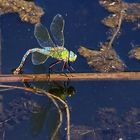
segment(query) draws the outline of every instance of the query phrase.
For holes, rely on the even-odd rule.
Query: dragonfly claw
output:
[[[16,75],[20,74],[21,70],[22,69],[18,68],[12,73],[15,75]]]

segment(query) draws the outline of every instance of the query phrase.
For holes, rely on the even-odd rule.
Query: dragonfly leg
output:
[[[73,67],[69,65],[71,64],[68,62],[67,61],[64,65],[64,68],[70,73],[75,71]],[[72,78],[72,74],[70,74],[71,76]],[[68,82],[70,79],[68,78]],[[67,75],[65,74],[67,77],[68,77]]]
[[[64,88],[68,88],[69,86],[70,79],[69,81],[69,79],[66,81],[64,81]]]
[[[49,72],[51,72],[52,69],[55,65],[60,63],[61,61],[62,60],[57,60],[57,61],[51,64],[50,64],[49,68]]]
[[[51,64],[50,64],[49,68],[49,72],[48,81],[50,81],[50,74],[52,70],[52,67],[56,66],[55,65],[60,63],[62,61],[58,60],[57,61]]]
[[[35,48],[33,49],[29,49],[24,55],[20,63],[20,64],[13,73],[15,74],[19,74],[23,67],[28,56],[30,54],[34,52],[41,52],[39,51],[43,49]]]
[[[74,68],[71,66],[69,62],[68,61],[65,65],[65,69],[69,72],[75,72]]]
[[[67,67],[67,61],[64,61],[63,68],[62,66],[62,71],[65,75],[67,78],[68,76],[64,71],[64,69],[68,70]],[[69,82],[69,77],[68,80]],[[69,72],[70,72],[70,71],[69,70]]]
[[[68,68],[70,68],[72,72],[75,72],[75,70],[70,64],[70,62],[68,62],[67,66],[68,64]]]
[[[67,62],[65,60],[62,68],[62,70],[63,72],[66,67],[67,63]]]
[[[51,64],[50,63],[49,70],[49,78],[48,78],[50,81],[50,74],[52,70],[52,69],[55,65],[60,63],[61,61],[62,60],[57,60],[57,61]]]

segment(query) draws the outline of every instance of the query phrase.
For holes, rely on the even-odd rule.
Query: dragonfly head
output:
[[[70,62],[74,62],[76,60],[77,56],[73,51],[70,51],[69,54],[69,60]]]

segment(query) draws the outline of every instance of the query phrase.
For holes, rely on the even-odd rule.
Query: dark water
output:
[[[74,87],[76,91],[76,94],[67,100],[71,110],[71,124],[74,126],[85,126],[85,132],[87,127],[90,127],[90,129],[97,128],[97,132],[100,137],[96,137],[85,135],[78,139],[86,140],[90,139],[105,140],[121,140],[121,138],[127,140],[136,140],[140,139],[140,134],[139,125],[135,126],[140,120],[140,81],[90,81],[78,82],[70,82],[70,85]],[[36,0],[35,3],[44,8],[45,14],[41,20],[42,24],[49,27],[53,17],[59,13],[65,18],[65,28],[64,32],[65,38],[65,47],[77,53],[78,57],[76,62],[72,64],[76,71],[77,72],[94,72],[87,64],[85,59],[78,54],[77,49],[82,45],[92,49],[95,49],[99,47],[99,43],[106,41],[108,28],[104,26],[101,22],[102,19],[109,14],[104,8],[100,6],[97,0],[73,0],[69,1],[61,0]],[[57,120],[57,116],[56,111],[48,99],[22,91],[12,90],[0,94],[3,95],[3,108],[9,110],[9,102],[11,102],[15,99],[21,101],[21,102],[13,106],[17,107],[24,99],[24,103],[33,100],[41,108],[42,116],[41,114],[38,120],[32,111],[32,108],[30,109],[25,108],[25,115],[28,119],[19,118],[19,123],[12,122],[12,128],[9,126],[2,127],[1,135],[7,140],[20,140],[24,139],[29,140],[39,140],[50,139],[50,133],[52,133],[52,129],[56,126]],[[0,16],[0,21],[2,37],[2,74],[10,74],[12,69],[17,67],[22,57],[27,50],[39,46],[33,34],[34,26],[28,23],[21,22],[17,14],[9,14]],[[136,25],[136,23],[126,23],[124,22],[121,30],[121,34],[114,44],[115,49],[127,66],[126,71],[139,71],[140,67],[140,62],[136,60],[128,58],[128,53],[132,47],[131,48],[131,43],[140,44],[139,38],[140,30],[132,30]],[[33,65],[29,56],[24,69],[24,73],[34,73],[32,72],[40,73],[43,71],[48,71],[47,68],[52,61],[53,60],[48,60],[45,64],[39,67]],[[65,133],[64,129],[66,126],[65,119],[61,131],[56,139],[59,140],[65,139]],[[117,113],[111,116],[111,111],[103,111],[104,108],[109,109],[113,108]],[[38,128],[37,129],[35,121],[36,122],[43,125]],[[134,125],[127,125],[130,119]],[[106,117],[106,123],[101,121],[104,120],[101,116]],[[107,120],[114,120],[115,125]],[[118,131],[118,125],[123,126]],[[99,115],[99,110],[102,110],[102,114]],[[109,112],[105,116],[103,114],[105,112]],[[113,130],[108,132],[107,128]],[[57,70],[61,70],[59,66]],[[118,123],[118,119],[122,121]],[[76,136],[73,140],[77,140]],[[16,84],[21,85],[23,84],[16,83]],[[47,85],[46,82],[43,86]],[[132,113],[128,114],[131,110]],[[133,2],[129,0],[128,2]],[[39,121],[42,120],[42,123]]]

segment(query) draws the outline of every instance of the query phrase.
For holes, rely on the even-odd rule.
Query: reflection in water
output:
[[[28,87],[29,88],[35,88],[42,89],[50,93],[59,97],[63,100],[65,101],[67,97],[69,97],[73,96],[76,92],[75,88],[72,86],[71,86],[69,81],[58,81],[60,82],[56,81],[50,81],[46,82],[34,82],[30,83],[24,82],[24,86]]]
[[[73,96],[76,92],[75,88],[71,84],[70,80],[64,81],[51,81],[51,79],[48,81],[39,82],[25,83],[27,87],[37,88],[42,89],[59,97],[64,100],[66,100],[67,97],[69,97]],[[46,73],[46,71],[47,71],[45,66],[43,65],[36,65],[38,66],[34,66],[34,73],[38,74],[41,73]]]
[[[64,100],[66,100],[67,97],[69,97],[73,96],[76,92],[76,91],[74,87],[69,85],[69,81],[61,82],[62,81],[59,82],[53,81],[49,83],[49,85],[48,92],[53,94],[59,97]]]
[[[59,130],[59,115],[56,109],[52,103],[53,102],[50,102],[46,104],[48,105],[44,107],[42,106],[38,113],[32,113],[31,122],[31,126],[32,136],[36,137],[37,136],[44,130],[44,128],[47,128],[47,132],[46,129],[45,130],[46,132],[45,133],[48,138],[49,139],[51,140],[53,136],[53,138],[59,137],[58,138],[58,139],[62,139],[60,138],[61,136]],[[58,127],[58,131],[57,129]]]
[[[40,126],[38,128],[38,122],[41,122],[41,127],[44,123],[46,121],[47,123],[48,131],[48,139],[61,139],[61,138],[63,135],[63,133],[60,133],[60,128],[62,121],[60,119],[60,114],[55,110],[52,111],[52,108],[54,107],[51,101],[50,104],[48,108],[47,109],[43,109],[41,113],[34,117],[35,129],[34,133],[35,135],[38,134],[39,131],[36,131]],[[70,97],[75,94],[75,88],[69,85],[69,81],[61,82],[49,81],[47,82],[42,82],[40,83],[36,82],[31,84],[30,86],[35,89],[36,88],[42,89],[60,98],[64,101],[66,101],[66,98],[69,97]],[[59,106],[63,114],[63,111],[65,114],[66,110],[66,105],[65,107],[60,104]],[[59,101],[58,104],[60,103]],[[45,120],[44,118],[45,115]],[[47,118],[46,116],[47,114]],[[47,104],[48,106],[48,103]]]
[[[31,121],[32,123],[32,134],[35,136],[39,134],[42,130],[43,126],[44,128],[47,113],[48,113],[47,107],[41,107],[39,111],[36,113],[32,113]]]

